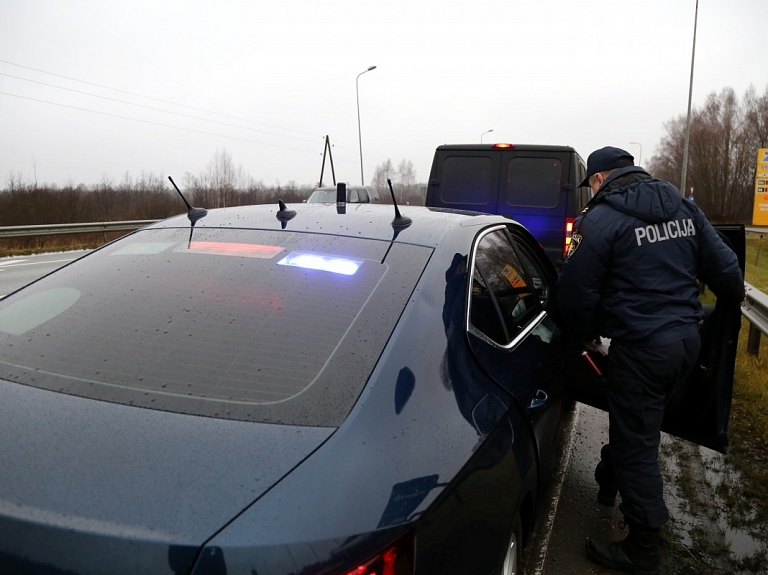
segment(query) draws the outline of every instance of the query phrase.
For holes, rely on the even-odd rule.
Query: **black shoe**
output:
[[[630,524],[630,533],[624,541],[615,542],[592,538],[587,538],[586,544],[588,557],[597,563],[610,568],[627,572],[633,575],[661,575],[658,537],[659,529],[652,529]]]
[[[596,467],[594,475],[599,487],[597,499],[600,504],[606,506],[611,507],[615,506],[618,491],[614,480],[606,466],[604,461],[600,461]]]

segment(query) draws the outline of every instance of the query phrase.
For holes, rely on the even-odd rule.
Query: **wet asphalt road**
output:
[[[5,295],[64,265],[85,254],[86,250],[62,252],[24,256],[0,258],[0,297]]]
[[[577,403],[566,424],[573,432],[563,434],[561,463],[557,473],[540,502],[535,530],[525,550],[524,563],[524,572],[529,575],[562,575],[609,574],[618,572],[593,564],[586,556],[585,543],[587,537],[594,536],[606,539],[620,540],[627,534],[617,527],[622,517],[617,507],[610,508],[597,504],[597,486],[593,474],[598,461],[601,446],[608,441],[608,413]]]

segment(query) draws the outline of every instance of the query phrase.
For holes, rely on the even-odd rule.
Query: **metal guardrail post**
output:
[[[768,295],[755,288],[751,284],[745,283],[746,289],[746,301],[742,309],[742,315],[747,318],[750,323],[750,328],[748,337],[747,350],[750,355],[757,356],[759,352],[761,334],[768,334]]]

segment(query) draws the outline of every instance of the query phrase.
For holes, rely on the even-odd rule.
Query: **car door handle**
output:
[[[529,409],[536,409],[541,407],[547,402],[548,398],[548,394],[543,390],[539,389],[531,400],[529,407]]]

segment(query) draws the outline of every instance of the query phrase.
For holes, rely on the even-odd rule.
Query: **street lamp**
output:
[[[369,67],[364,71],[357,75],[356,80],[356,92],[357,106],[358,124],[359,142],[360,154],[361,176],[361,185],[364,185],[363,166],[363,160],[362,149],[361,136],[360,117],[359,96],[358,81],[360,76],[377,68],[375,65]]]
[[[481,136],[480,142],[482,143],[483,141],[483,137],[485,134],[495,131],[492,129],[490,129],[485,132],[482,133]]]
[[[687,114],[685,138],[683,156],[683,160],[680,191],[683,197],[685,197],[686,191],[687,166],[688,162],[691,122],[691,113],[692,91],[694,72],[696,34],[698,11],[698,0],[696,2],[694,23],[693,40],[691,66],[689,89],[688,107]]]
[[[639,146],[640,148],[640,152],[637,164],[639,166],[643,165],[642,164],[642,144],[641,144],[637,142],[629,142],[630,144]]]

